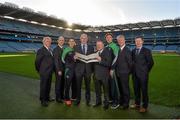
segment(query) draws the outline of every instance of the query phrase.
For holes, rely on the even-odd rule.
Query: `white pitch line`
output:
[[[177,55],[173,54],[175,55],[171,54],[173,55],[168,54],[156,55],[156,54],[152,56],[159,56],[172,57],[179,57],[180,55]]]
[[[0,58],[9,57],[15,57],[24,56],[28,56],[28,54],[21,54],[17,55],[0,55]]]

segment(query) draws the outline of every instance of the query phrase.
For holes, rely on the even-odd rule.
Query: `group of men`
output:
[[[64,43],[65,41],[63,36],[60,36],[57,41],[58,43],[57,47],[52,51],[50,47],[52,41],[50,37],[43,37],[43,47],[38,50],[36,56],[35,65],[36,69],[40,76],[40,100],[42,106],[47,106],[51,99],[49,95],[50,94],[52,75],[54,71],[56,77],[55,86],[56,102],[60,103],[64,103],[69,106],[73,103],[76,106],[80,105],[81,99],[81,91],[83,80],[85,84],[85,97],[87,106],[91,106],[90,101],[91,103],[91,79],[93,79],[95,88],[96,98],[96,102],[92,107],[97,107],[103,105],[103,109],[108,109],[111,104],[111,109],[116,109],[120,107],[123,109],[134,108],[139,110],[139,112],[146,112],[148,107],[149,100],[148,95],[148,79],[149,73],[154,63],[152,56],[151,51],[143,46],[144,39],[140,36],[135,38],[135,43],[136,47],[132,51],[126,46],[125,39],[125,35],[117,35],[117,45],[113,40],[113,35],[110,33],[106,33],[105,38],[107,43],[106,47],[102,40],[96,40],[96,46],[94,47],[88,44],[88,38],[87,34],[82,33],[80,37],[80,44],[76,45],[75,39],[68,39],[68,46],[64,48]],[[78,59],[76,52],[85,55],[89,55],[96,52],[98,53],[97,62],[86,63]],[[135,100],[134,104],[129,105],[130,97],[129,82],[129,78],[132,73],[134,92]],[[102,92],[104,96],[103,103],[102,100]]]

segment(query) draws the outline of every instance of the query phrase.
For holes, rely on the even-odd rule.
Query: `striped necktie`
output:
[[[139,55],[139,53],[140,49],[138,48],[136,48],[136,53],[134,54]]]
[[[53,54],[51,48],[48,48],[48,50],[53,57]]]
[[[83,54],[86,54],[85,44],[84,46],[83,44],[82,48]]]

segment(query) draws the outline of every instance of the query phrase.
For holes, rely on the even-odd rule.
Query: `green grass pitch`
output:
[[[180,101],[180,86],[179,88],[180,82],[180,56],[175,54],[153,54],[153,56],[155,63],[153,68],[150,74],[149,85],[149,92],[150,102],[154,105],[160,105],[166,107],[172,108],[176,107],[179,111]],[[26,78],[32,78],[32,82],[35,79],[39,79],[39,77],[35,70],[34,66],[35,54],[10,53],[1,53],[0,56],[0,72],[12,73],[18,75],[23,76]],[[104,114],[104,111],[100,109],[92,110],[92,108],[87,108],[84,104],[80,109],[76,109],[76,107],[73,107],[68,111],[72,114],[68,116],[69,115],[63,114],[65,119],[66,118],[77,118],[80,113],[76,113],[81,111],[83,115],[79,116],[81,118],[85,118],[89,116],[90,116],[89,118],[104,118],[116,118],[117,114],[119,114],[117,111],[113,112],[112,110],[108,110],[109,114]],[[58,110],[57,105],[56,106],[55,103],[50,106],[49,107],[47,112],[44,108],[37,112],[39,112],[46,113],[47,114],[38,118],[54,118],[58,117],[59,118],[56,114]],[[121,111],[121,114],[123,114],[121,118],[129,118],[125,116],[127,116],[130,114],[137,114],[133,111],[129,112]],[[19,100],[33,99],[31,98],[22,97],[25,96],[22,91],[22,95],[17,95],[18,98],[22,98]],[[0,85],[0,94],[5,94],[2,88],[4,88],[4,90],[6,86],[1,87],[3,86]],[[37,95],[34,99],[38,100],[38,93],[39,91],[32,90],[33,92],[37,94]],[[14,105],[18,107],[17,110],[21,109],[21,107],[26,110],[26,106],[22,106]],[[130,81],[131,91],[131,95],[133,98],[132,85],[132,81]],[[63,107],[62,109],[61,107],[61,112],[67,112],[67,109]],[[0,108],[0,119],[1,117],[1,113],[3,113],[2,109]],[[135,115],[138,118],[143,118],[143,116]],[[88,111],[92,114],[94,114],[93,117],[90,115]],[[6,95],[10,95],[13,93],[6,93]],[[92,91],[94,86],[92,81]],[[11,105],[12,109],[17,109],[12,106]],[[10,117],[14,117],[9,115],[6,117]],[[52,115],[53,114],[53,117],[47,117]],[[2,102],[0,103],[0,107],[1,107]],[[15,83],[16,86],[19,83]],[[37,84],[36,87],[40,87]],[[13,88],[14,87],[11,83],[12,87]],[[15,96],[11,95],[13,96],[11,97],[17,97]],[[29,103],[30,105],[34,103]],[[8,105],[8,99],[6,102],[7,102]],[[9,83],[12,81],[8,81]],[[18,92],[19,88],[17,88]],[[51,112],[51,108],[53,109]],[[98,114],[96,113],[98,110]],[[87,114],[86,116],[83,114]],[[28,118],[32,118],[34,117],[30,117]],[[31,87],[34,88],[34,86]],[[16,88],[13,89],[16,90]],[[20,85],[22,84],[21,82]],[[52,107],[54,106],[55,108]]]

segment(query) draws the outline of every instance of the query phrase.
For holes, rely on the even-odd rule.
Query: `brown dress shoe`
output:
[[[147,108],[145,108],[141,107],[139,111],[140,113],[144,113],[147,112]]]

